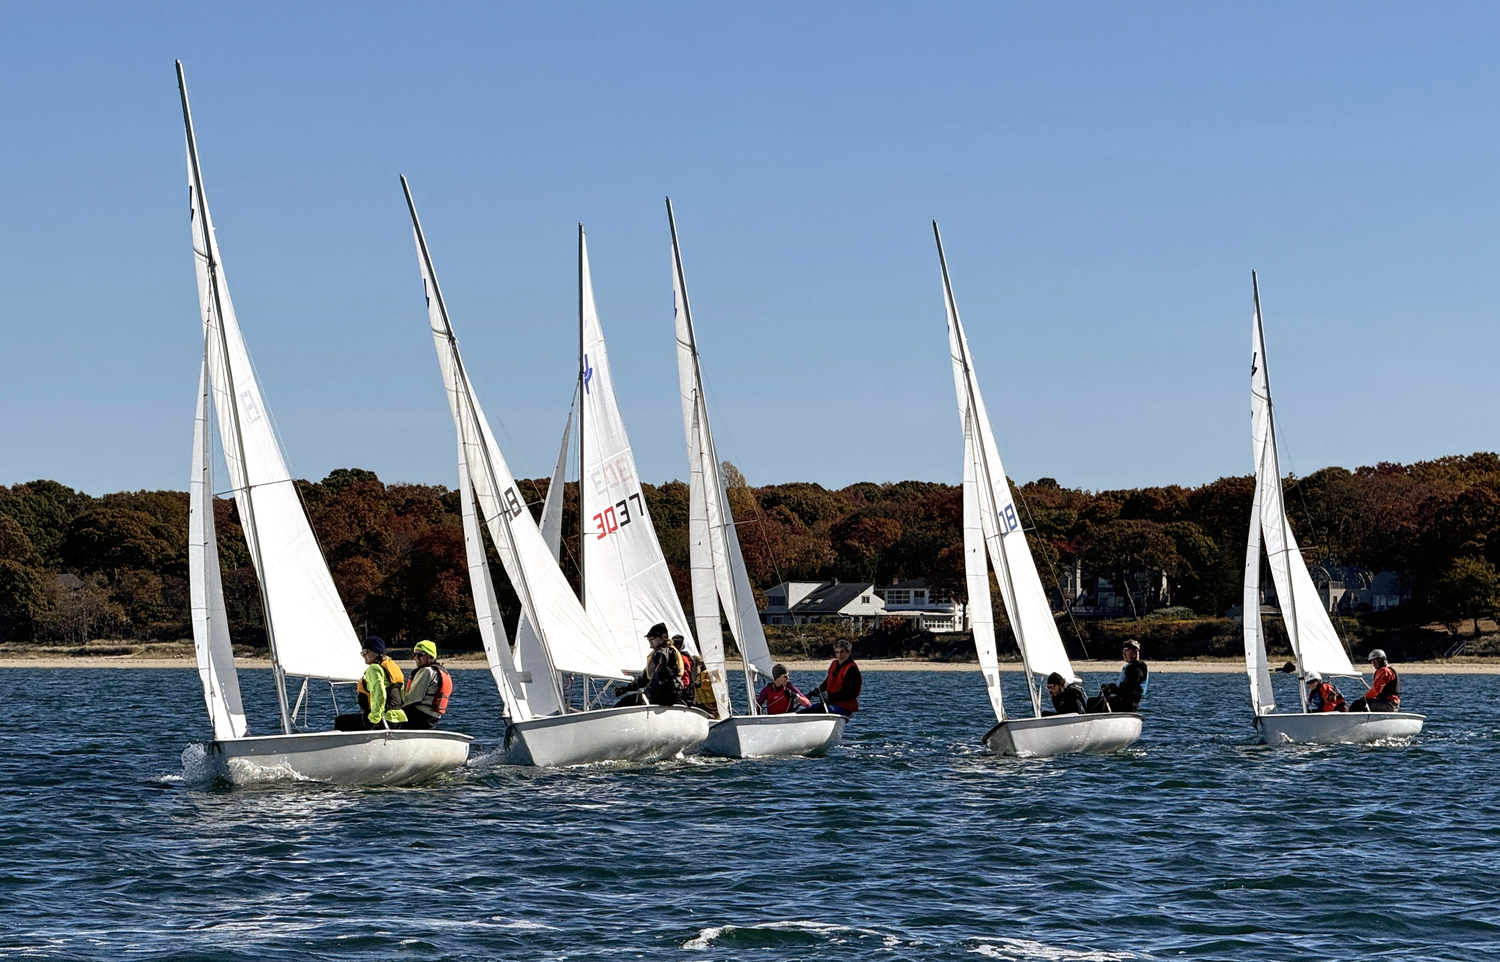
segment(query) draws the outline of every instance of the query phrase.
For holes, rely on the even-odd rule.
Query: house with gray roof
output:
[[[871,583],[843,583],[836,580],[822,583],[804,582],[787,582],[766,590],[767,606],[762,612],[762,622],[771,625],[793,625],[836,622],[853,631],[868,630],[878,626],[887,616],[884,603]]]

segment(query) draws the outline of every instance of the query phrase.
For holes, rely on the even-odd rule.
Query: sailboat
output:
[[[515,764],[555,767],[611,761],[655,761],[672,757],[701,743],[709,730],[705,714],[683,706],[593,707],[609,687],[595,688],[592,680],[623,681],[645,663],[600,629],[564,577],[554,549],[531,516],[489,426],[467,374],[408,184],[401,178],[411,218],[431,330],[457,434],[460,489],[470,581],[482,639],[502,703],[506,724],[505,761]],[[523,660],[518,666],[503,629],[480,528],[486,529],[522,607],[517,646]],[[572,678],[581,678],[581,696],[574,705]],[[555,475],[553,489],[561,496],[560,476]]]
[[[1314,671],[1325,677],[1362,677],[1355,670],[1312,581],[1286,514],[1269,384],[1257,276],[1252,272],[1254,308],[1252,323],[1251,421],[1256,483],[1248,535],[1243,600],[1244,643],[1254,723],[1261,740],[1268,745],[1354,743],[1410,738],[1421,732],[1426,716],[1407,712],[1307,712],[1306,674]],[[1262,544],[1265,550],[1296,665],[1301,704],[1299,712],[1277,712],[1267,660],[1264,629],[1260,613]]]
[[[464,765],[471,736],[452,732],[379,729],[361,732],[296,731],[298,714],[307,720],[309,681],[354,682],[365,672],[358,640],[338,595],[287,468],[236,320],[206,200],[182,64],[176,63],[185,125],[194,257],[203,322],[204,350],[195,418],[190,485],[189,549],[191,608],[197,662],[214,738],[208,748],[209,762],[221,776],[237,783],[300,779],[359,785],[405,784]],[[214,415],[240,518],[259,585],[279,707],[282,734],[250,736],[234,663],[223,594],[214,520],[210,418]],[[287,678],[303,679],[295,704],[288,705]]]
[[[771,681],[771,657],[752,592],[709,423],[700,360],[688,299],[671,199],[666,200],[671,236],[679,383],[690,473],[689,537],[691,585],[695,620],[706,671],[710,672],[720,721],[713,724],[701,750],[709,754],[731,757],[822,756],[840,742],[848,717],[834,714],[757,714],[757,675]],[[727,680],[720,617],[720,605],[741,653],[748,714],[733,715]]]
[[[1064,649],[1009,488],[977,380],[967,340],[956,306],[938,225],[934,223],[944,291],[953,374],[964,440],[963,533],[966,579],[972,628],[982,673],[997,724],[984,735],[983,744],[996,754],[1038,756],[1080,752],[1103,753],[1125,748],[1138,740],[1143,727],[1139,713],[1066,714],[1042,716],[1042,679],[1054,671],[1070,681],[1076,677]],[[1009,717],[1003,703],[986,555],[994,570],[1006,611],[1019,648],[1031,703],[1031,717]]]

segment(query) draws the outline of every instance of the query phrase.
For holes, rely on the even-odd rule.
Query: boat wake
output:
[[[986,958],[1006,960],[1055,960],[1059,962],[1122,962],[1126,960],[1147,959],[1151,957],[1130,952],[1114,952],[1069,948],[1027,939],[1004,938],[980,943],[973,948],[972,952]]]
[[[887,946],[900,941],[893,937],[869,930],[808,920],[790,920],[741,926],[731,924],[704,928],[694,937],[683,943],[684,949],[737,948],[771,948],[858,941],[868,938],[878,938]]]

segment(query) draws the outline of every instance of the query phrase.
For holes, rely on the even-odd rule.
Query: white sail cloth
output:
[[[208,372],[206,356],[200,375],[190,478],[189,533],[190,603],[197,665],[215,740],[242,737],[247,729],[247,720],[243,709],[224,603],[214,517],[208,413]]]
[[[584,595],[588,613],[615,650],[618,664],[642,666],[650,653],[645,634],[654,624],[665,623],[670,633],[683,635],[688,650],[696,651],[693,636],[652,523],[617,400],[604,339],[595,302],[585,236],[580,228],[579,240],[581,317],[580,411],[581,457],[580,505]]]
[[[689,527],[691,576],[694,614],[705,663],[712,675],[721,718],[730,714],[720,622],[720,604],[726,614],[731,634],[747,662],[760,675],[770,679],[772,661],[743,557],[708,418],[701,367],[671,205],[667,202],[672,239],[672,261],[679,382],[691,486]],[[747,678],[750,703],[754,704],[753,682]]]
[[[516,633],[515,666],[523,679],[523,688],[531,710],[537,717],[560,713],[563,707],[560,688],[551,677],[540,638],[523,610],[519,619]],[[544,502],[540,528],[544,540],[555,561],[560,559],[565,476],[573,413],[571,409],[563,433],[558,457]]]
[[[525,504],[480,406],[466,372],[436,279],[409,190],[407,194],[432,335],[451,411],[461,438],[462,454],[481,516],[503,565],[542,644],[552,673],[571,672],[614,679],[626,679],[634,667],[620,664],[611,646],[600,636],[569,585]],[[536,681],[539,666],[527,666]]]
[[[978,510],[978,530],[985,542],[1011,625],[1028,672],[1045,675],[1055,672],[1070,680],[1074,676],[1011,495],[977,380],[968,344],[953,295],[939,236],[938,241],[955,390],[966,442],[965,507],[966,580],[971,592],[970,607],[977,614],[981,604],[988,605],[988,576],[981,553],[967,549],[974,536],[970,510]],[[991,671],[999,670],[990,626],[989,665],[984,664],[985,650],[980,647],[981,663],[998,719],[1004,717],[999,705],[998,674],[990,685]],[[983,598],[976,599],[973,593],[980,582],[984,583]],[[976,630],[976,646],[983,644],[979,636],[984,626]]]
[[[266,628],[277,664],[285,674],[353,681],[363,673],[359,642],[336,590],[289,473],[238,326],[203,189],[198,176],[190,114],[187,123],[191,223],[199,294],[207,356],[207,368],[223,451],[254,568],[263,590]]]
[[[1252,317],[1252,360],[1251,385],[1252,445],[1256,474],[1255,504],[1252,513],[1252,525],[1259,523],[1259,541],[1264,544],[1289,640],[1302,673],[1314,671],[1326,675],[1358,676],[1314,585],[1286,515],[1265,354],[1263,328],[1258,303]],[[1247,553],[1244,599],[1244,615],[1247,668],[1257,712],[1264,712],[1269,696],[1269,674],[1265,669],[1264,636],[1259,617],[1259,553],[1256,532],[1252,531]]]

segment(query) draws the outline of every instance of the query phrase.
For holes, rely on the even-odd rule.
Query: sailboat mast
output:
[[[487,481],[492,489],[497,488],[497,474],[471,389],[430,255],[407,181],[403,175],[401,181],[425,270],[432,283],[432,296],[436,299],[455,373],[456,393],[466,408],[469,421],[474,425],[477,445],[480,450]],[[522,567],[517,563],[512,583],[542,643],[540,647],[546,660],[546,668],[563,710],[567,710],[561,691],[559,676],[546,641],[546,634]],[[512,559],[519,556],[511,530],[510,517],[502,502],[497,516]],[[476,501],[482,521],[483,517],[483,504]]]
[[[1289,523],[1282,490],[1275,430],[1274,411],[1269,383],[1269,374],[1264,337],[1264,328],[1258,289],[1258,276],[1252,269],[1252,283],[1254,307],[1260,351],[1260,361],[1266,385],[1267,446],[1271,460],[1271,482],[1275,484],[1282,532],[1282,559],[1287,568],[1288,597],[1285,601],[1290,610],[1290,619],[1283,618],[1296,662],[1299,696],[1304,714],[1307,709],[1307,687],[1302,683],[1303,667],[1300,639],[1300,626],[1296,608],[1295,591],[1292,586]]]
[[[579,479],[578,484],[579,536],[579,550],[578,557],[580,592],[580,601],[586,612],[588,607],[585,556],[587,538],[585,493],[586,455],[585,443],[587,400],[586,396],[588,391],[585,348],[585,304],[584,277],[586,250],[586,239],[584,225],[578,224],[578,360],[578,398],[579,402],[578,429],[578,451]]]
[[[957,309],[938,225],[934,220],[933,227],[939,255],[945,293],[957,329],[960,358],[965,377],[968,416],[978,429],[973,432],[980,456],[978,460],[982,475],[983,497],[990,503],[992,516],[999,516],[994,503],[994,482],[985,448],[984,432],[979,417],[974,395],[975,380],[968,351],[967,341]],[[1041,710],[1040,693],[1032,676],[1020,617],[1011,616],[1012,628],[1017,638],[1030,697],[1035,715],[1040,718]],[[1004,580],[1006,598],[1015,600],[1017,596],[1012,578],[1004,535],[997,537],[1001,554],[1000,574]]]
[[[695,409],[699,422],[700,447],[706,443],[706,453],[715,480],[720,477],[715,443],[709,424],[699,355],[687,288],[671,200],[667,198],[666,203],[669,220],[674,266],[681,289],[684,317],[694,374]],[[758,714],[754,677],[742,631],[736,631],[747,695],[747,711],[751,716]],[[722,520],[729,515],[726,490],[716,481],[718,488],[717,495],[720,501],[721,541],[725,544],[726,564],[728,563],[728,540],[727,523]],[[727,617],[737,619],[741,610],[735,579],[732,574],[727,580],[730,596]],[[706,485],[708,472],[702,473]]]
[[[196,204],[204,237],[204,255],[207,267],[213,319],[224,361],[223,367],[234,425],[235,442],[245,484],[243,529],[247,536],[255,559],[264,565],[249,478],[249,464],[245,452],[232,367],[228,362],[229,348],[224,324],[216,246],[210,223],[183,67],[180,61],[175,62],[183,113],[189,158],[192,168]],[[264,572],[258,572],[258,585],[263,607],[264,621],[278,699],[279,710],[284,734],[292,734],[291,714],[284,686],[284,674],[277,653],[271,608]]]

